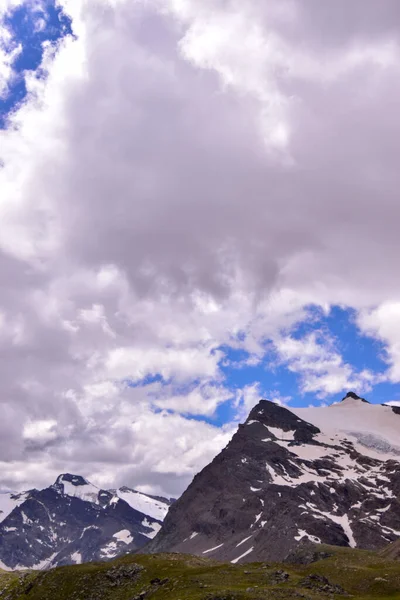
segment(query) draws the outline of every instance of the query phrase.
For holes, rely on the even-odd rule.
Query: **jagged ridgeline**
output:
[[[159,533],[145,549],[149,552],[182,552],[236,563],[263,560],[284,560],[305,542],[372,550],[383,548],[400,537],[400,411],[395,407],[371,404],[351,391],[341,402],[328,407],[288,409],[268,401],[260,401],[223,451],[196,477],[183,495],[170,509]]]

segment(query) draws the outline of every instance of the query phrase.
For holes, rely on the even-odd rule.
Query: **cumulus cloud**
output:
[[[338,393],[345,389],[353,389],[359,392],[371,391],[373,385],[385,380],[385,375],[373,373],[366,369],[356,373],[352,366],[344,361],[342,357],[335,347],[334,341],[320,334],[313,332],[300,339],[289,336],[276,340],[275,347],[280,361],[288,366],[289,370],[300,375],[301,379],[301,392],[314,392],[321,398]]]
[[[75,36],[60,41],[57,52],[47,47],[42,64],[46,79],[27,74],[28,98],[0,134],[0,282],[0,374],[2,382],[0,437],[0,476],[9,487],[49,483],[59,470],[75,470],[103,485],[127,484],[178,495],[190,479],[228,440],[236,425],[218,427],[189,416],[212,417],[219,405],[232,399],[232,418],[250,408],[261,396],[285,402],[289,401],[255,381],[235,396],[221,373],[227,347],[245,352],[249,364],[260,364],[272,346],[281,360],[300,377],[301,390],[325,396],[346,388],[369,389],[380,377],[368,371],[357,372],[332,345],[313,335],[296,340],[291,328],[306,317],[310,303],[327,310],[332,303],[353,307],[360,315],[360,327],[388,343],[391,380],[399,381],[400,357],[388,307],[400,302],[400,288],[396,277],[398,242],[399,78],[399,7],[397,1],[386,0],[384,10],[373,0],[327,3],[310,0],[147,0],[86,0],[81,3],[58,1],[72,19]],[[0,15],[12,5],[2,0]]]
[[[385,351],[382,357],[388,364],[389,368],[388,373],[388,378],[391,382],[396,383],[400,382],[400,301],[395,302],[383,302],[379,307],[368,310],[361,311],[358,317],[358,324],[361,330],[368,335],[383,342],[385,346]]]

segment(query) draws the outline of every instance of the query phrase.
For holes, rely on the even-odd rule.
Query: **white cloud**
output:
[[[213,416],[218,406],[227,401],[233,399],[234,393],[228,389],[221,385],[211,384],[203,384],[187,391],[183,391],[179,394],[174,390],[169,390],[168,387],[162,387],[158,392],[154,392],[153,405],[166,410],[174,411],[183,414],[194,415]]]
[[[336,394],[344,390],[352,390],[363,392],[371,390],[372,386],[382,380],[382,375],[377,375],[365,369],[357,373],[350,364],[344,362],[341,356],[335,348],[332,340],[313,332],[299,339],[288,336],[275,341],[275,347],[280,361],[288,366],[289,370],[301,376],[301,391],[315,393],[320,397]]]
[[[53,440],[57,437],[57,433],[55,429],[57,425],[57,422],[53,420],[39,420],[37,421],[32,421],[25,424],[23,432],[23,438],[30,442],[34,442],[45,443]]]
[[[2,16],[6,14],[9,10],[19,6],[24,3],[24,0],[0,0],[0,16]]]
[[[290,396],[284,396],[277,390],[263,390],[262,386],[260,382],[254,382],[245,386],[241,389],[237,391],[235,401],[236,413],[235,417],[236,421],[245,420],[252,409],[261,399],[270,401],[283,406],[288,405],[292,399]]]
[[[392,383],[396,383],[400,382],[400,302],[385,302],[377,308],[362,311],[358,317],[358,324],[362,332],[375,338],[384,343],[385,347],[385,352],[382,357],[389,364],[388,378]]]
[[[112,378],[119,379],[129,379],[134,382],[138,382],[149,376],[160,375],[167,381],[173,377],[180,381],[190,380],[202,377],[215,379],[218,375],[218,364],[222,353],[215,351],[211,353],[209,348],[198,347],[194,348],[186,347],[181,349],[169,348],[153,348],[148,351],[144,348],[132,348],[119,348],[112,350],[106,361],[105,365],[107,374]]]
[[[247,385],[237,392],[235,405],[237,409],[236,420],[242,420],[246,419],[250,411],[257,403],[260,399],[265,397],[266,394],[263,393],[260,382],[255,382]]]
[[[9,87],[15,75],[13,69],[13,63],[22,50],[22,46],[20,44],[10,48],[8,47],[10,42],[11,35],[7,29],[1,26],[1,19],[2,15],[0,6],[0,100],[7,96]]]
[[[2,421],[0,425],[1,479],[17,486],[51,479],[68,467],[105,484],[123,483],[177,494],[196,472],[224,445],[234,429],[214,427],[182,415],[210,416],[231,393],[219,367],[226,347],[244,351],[246,365],[266,365],[272,341],[281,360],[300,377],[302,390],[324,395],[350,388],[366,390],[380,378],[368,371],[357,372],[331,344],[314,336],[294,340],[291,328],[307,316],[306,306],[313,304],[327,311],[333,302],[362,311],[363,328],[388,344],[392,381],[399,381],[396,324],[400,286],[395,276],[398,251],[398,162],[400,133],[397,112],[400,93],[398,82],[398,4],[380,12],[375,1],[322,3],[263,0],[129,2],[125,0],[60,1],[73,19],[76,38],[63,40],[55,57],[47,47],[43,65],[49,74],[46,81],[27,76],[28,100],[12,119],[13,128],[0,132],[0,240]],[[280,402],[289,401],[255,383],[239,391],[236,408],[243,417],[262,395]],[[169,386],[126,387],[124,380],[135,382],[160,374]]]

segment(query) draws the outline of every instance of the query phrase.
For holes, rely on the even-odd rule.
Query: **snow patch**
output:
[[[268,426],[267,425],[267,429],[279,440],[288,441],[293,441],[294,439],[294,431],[285,431],[282,429],[274,427]]]
[[[203,552],[202,554],[207,554],[216,550],[222,547],[224,545],[223,543],[215,547],[209,549]]]
[[[253,537],[253,534],[249,536],[244,539],[235,546],[238,547],[245,543],[246,542]]]
[[[298,535],[293,538],[297,541],[299,541],[305,537],[307,537],[311,542],[316,543],[321,543],[321,539],[316,536],[314,536],[310,534],[305,530],[299,529],[298,531]]]
[[[340,432],[353,442],[356,448],[363,454],[382,460],[387,460],[400,456],[399,435],[399,425],[400,417],[395,416],[391,407],[371,404],[349,399],[329,407],[291,408],[292,412],[304,420],[311,423],[332,437]]]
[[[169,509],[169,505],[159,500],[150,497],[137,491],[127,488],[117,489],[116,492],[117,496],[129,504],[134,509],[150,517],[159,521],[163,521]]]
[[[153,531],[149,533],[144,533],[142,534],[149,538],[152,539],[154,538],[161,528],[161,524],[157,522],[151,522],[146,518],[141,522],[142,526],[152,529]]]
[[[232,564],[236,564],[242,559],[248,555],[252,552],[253,552],[254,548],[255,547],[252,547],[244,553],[242,555],[235,559],[231,561]]]
[[[24,492],[20,493],[0,493],[0,523],[16,508],[20,505],[27,500],[30,494],[29,492]]]
[[[102,548],[100,552],[101,557],[106,558],[114,558],[118,553],[118,547],[117,542],[115,542],[111,541]]]
[[[82,562],[82,555],[78,552],[74,552],[71,556],[71,560],[76,564],[81,564]]]
[[[71,482],[63,480],[59,480],[59,484],[63,486],[63,491],[64,495],[81,499],[81,500],[97,504],[99,503],[98,497],[100,490],[99,488],[93,485],[88,482],[84,485],[75,485]]]
[[[113,535],[113,538],[117,539],[117,540],[126,544],[130,544],[133,540],[133,536],[129,530],[125,529],[118,532]]]

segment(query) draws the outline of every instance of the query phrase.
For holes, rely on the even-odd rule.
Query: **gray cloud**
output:
[[[176,494],[227,440],[231,432],[181,416],[189,413],[207,415],[234,393],[226,389],[219,367],[221,343],[247,349],[253,361],[263,356],[265,339],[287,348],[282,340],[310,303],[346,305],[370,316],[358,319],[361,328],[388,343],[395,361],[400,337],[387,329],[386,312],[368,313],[385,302],[399,303],[400,289],[396,278],[399,210],[397,198],[400,127],[397,116],[400,55],[398,2],[363,1],[324,3],[311,0],[254,2],[138,2],[93,0],[71,10],[79,39],[65,41],[55,59],[46,58],[49,82],[27,81],[36,93],[14,118],[19,127],[0,134],[0,184],[3,196],[0,212],[0,363],[2,418],[0,425],[0,476],[5,487],[48,483],[59,471],[76,470],[104,485],[124,483]],[[341,367],[321,380],[313,362],[313,389],[325,392],[359,379],[336,353],[330,363]],[[139,385],[147,377],[159,374],[165,379],[162,387]],[[125,380],[138,382],[139,388],[126,388]]]

